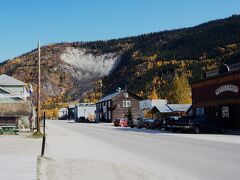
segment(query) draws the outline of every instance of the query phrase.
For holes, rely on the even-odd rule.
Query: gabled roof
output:
[[[99,101],[97,102],[101,102],[110,100],[114,97],[122,93],[123,92],[125,91],[123,90],[119,91],[117,91],[104,97]]]
[[[158,105],[153,107],[152,109],[155,108],[161,113],[169,113],[173,111],[165,104],[161,104],[163,105]]]
[[[98,103],[110,100],[115,97],[124,92],[126,92],[132,96],[133,97],[139,100],[141,100],[143,99],[131,91],[129,90],[119,90],[121,91],[117,91],[102,98],[102,99],[97,102]]]
[[[173,112],[187,112],[188,110],[191,106],[191,104],[167,104],[167,106],[171,109],[172,109]]]
[[[19,85],[23,86],[27,85],[23,82],[7,75],[6,74],[2,74],[1,76],[0,74],[0,86],[3,85],[9,85],[9,86],[13,85],[14,86],[15,85]]]

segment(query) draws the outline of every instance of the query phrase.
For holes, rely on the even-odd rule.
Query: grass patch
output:
[[[42,138],[43,136],[44,135],[40,132],[34,132],[32,135],[33,138]]]

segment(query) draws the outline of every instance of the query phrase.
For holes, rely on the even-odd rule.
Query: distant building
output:
[[[220,67],[220,68],[213,71],[207,72],[205,78],[199,81],[192,83],[192,103],[193,101],[192,111],[193,115],[198,116],[206,116],[212,120],[217,121],[227,129],[240,129],[240,64],[230,65],[229,67],[225,65]]]
[[[128,90],[122,90],[120,89],[115,92],[104,97],[98,102],[96,104],[96,115],[97,121],[102,122],[113,122],[114,119],[118,118],[122,118],[126,117],[129,108],[130,108],[134,118],[140,117],[141,115],[139,101],[142,100],[139,96]]]
[[[145,100],[140,101],[140,105],[141,115],[144,116],[144,112],[147,111],[151,110],[154,106],[165,106],[166,103],[167,105],[167,100],[165,99],[152,99],[154,100],[149,99],[145,99]]]
[[[58,110],[58,117],[60,117],[60,118],[68,115],[68,108],[60,108],[62,109]]]
[[[156,116],[157,117],[162,118],[168,116],[183,116],[187,115],[187,113],[191,107],[193,105],[191,104],[162,104],[154,106],[151,110]]]
[[[96,119],[96,114],[95,116],[96,108],[96,104],[92,103],[81,103],[75,106],[75,120],[77,120],[79,122],[83,122],[87,120],[91,122],[94,122]]]
[[[31,116],[33,126],[34,124],[33,109],[32,104],[29,98],[30,96],[28,92],[27,85],[23,82],[16,79],[7,75],[3,74],[4,75],[0,75],[0,126],[3,125],[9,125],[22,126],[26,127],[29,126],[29,120]]]

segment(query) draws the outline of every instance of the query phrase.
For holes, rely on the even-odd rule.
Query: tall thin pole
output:
[[[44,110],[43,123],[43,133],[42,146],[41,156],[44,156],[45,148],[46,141],[45,130],[45,121],[46,119],[45,112]]]
[[[37,108],[38,109],[37,114],[37,132],[40,132],[40,115],[41,107],[40,96],[41,98],[40,94],[40,90],[41,86],[40,87],[41,83],[41,70],[40,55],[40,41],[38,41],[38,92],[37,99],[38,103]]]

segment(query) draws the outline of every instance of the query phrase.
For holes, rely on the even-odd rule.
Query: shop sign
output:
[[[218,95],[224,92],[228,91],[238,93],[238,89],[239,91],[238,86],[234,85],[224,85],[222,86],[221,86],[215,90],[215,94]]]
[[[227,106],[223,106],[222,109],[222,118],[229,118],[229,107]]]

